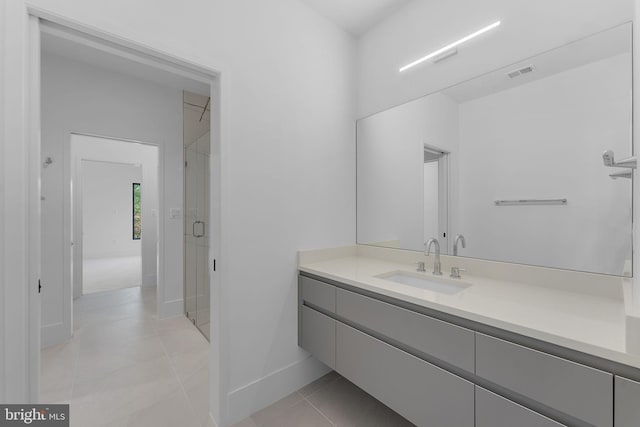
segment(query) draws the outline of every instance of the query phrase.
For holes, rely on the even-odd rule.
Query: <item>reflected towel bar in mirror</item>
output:
[[[531,199],[509,200],[497,200],[494,202],[496,206],[521,205],[566,205],[568,201],[565,197],[562,199]]]

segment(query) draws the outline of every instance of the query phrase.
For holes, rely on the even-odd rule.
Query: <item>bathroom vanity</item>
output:
[[[627,350],[624,292],[628,279],[534,267],[443,256],[443,272],[454,266],[464,266],[470,272],[459,279],[416,272],[415,263],[425,259],[418,252],[360,246],[333,250],[301,252],[299,267],[299,346],[418,426],[459,427],[536,427],[569,426],[628,427],[640,425],[640,356]],[[416,280],[397,280],[398,276],[412,277]],[[434,281],[445,287],[433,288]],[[515,282],[512,277],[527,277]]]
[[[640,427],[640,310],[632,302],[631,291],[633,158],[616,163],[613,152],[625,157],[632,153],[631,128],[631,26],[629,22],[363,118],[357,121],[357,244],[351,247],[299,253],[299,345],[318,359],[420,427],[442,427]],[[424,257],[433,246],[436,256]]]

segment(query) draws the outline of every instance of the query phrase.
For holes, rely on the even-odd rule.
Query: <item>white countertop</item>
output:
[[[469,270],[462,273],[462,281],[472,285],[458,293],[449,295],[392,282],[375,276],[398,270],[416,273],[415,259],[422,259],[418,253],[385,257],[385,252],[394,250],[363,248],[358,246],[331,250],[300,252],[299,270],[404,301],[457,316],[634,367],[640,368],[640,355],[630,352],[626,343],[627,325],[623,287],[626,279],[526,266],[518,266],[443,256],[443,278],[448,278],[449,264],[454,263]],[[494,274],[493,278],[481,273],[502,269],[519,270],[519,275],[540,276],[542,285],[533,280],[523,281],[507,278],[508,274]],[[433,277],[427,265],[426,279]],[[604,291],[597,289],[599,283],[608,288]],[[576,282],[567,286],[567,280]]]

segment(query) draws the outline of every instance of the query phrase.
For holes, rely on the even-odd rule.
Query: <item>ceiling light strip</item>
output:
[[[457,46],[499,26],[502,22],[497,21],[481,29],[458,40],[419,59],[411,63],[406,65],[399,69],[400,72],[406,71],[408,69],[423,62],[428,60]]]

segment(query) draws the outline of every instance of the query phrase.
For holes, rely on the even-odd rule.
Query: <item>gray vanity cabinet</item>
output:
[[[528,409],[511,401],[480,387],[476,387],[475,416],[475,427],[514,427],[518,426],[527,427],[566,427],[566,426]]]
[[[335,370],[336,321],[329,317],[305,306],[302,306],[300,316],[300,325],[301,331],[298,345],[311,353],[314,357]]]
[[[461,368],[469,372],[473,372],[475,364],[474,360],[475,332],[463,328],[371,298],[341,289],[337,289],[336,300],[336,312],[339,316],[421,352],[428,358],[437,359],[443,363]]]
[[[335,312],[336,302],[336,287],[320,281],[307,277],[301,276],[299,280],[300,294],[301,300],[323,310],[333,313]]]
[[[584,354],[571,358],[567,350],[548,343],[539,343],[534,346],[522,345],[521,338],[514,334],[512,340],[497,329],[494,337],[485,325],[469,321],[455,321],[452,317],[421,307],[412,307],[392,299],[333,281],[329,283],[301,274],[299,281],[299,344],[314,356],[418,426],[457,427],[640,427],[640,383],[614,375],[619,367]]]
[[[495,384],[532,399],[554,409],[598,427],[613,427],[613,378],[612,374],[489,336],[476,333],[476,375]]]
[[[622,377],[616,376],[615,379],[615,427],[636,427],[640,426],[640,383]]]
[[[336,370],[348,379],[418,426],[459,427],[474,427],[474,385],[465,380],[394,347],[342,323],[336,322]]]

